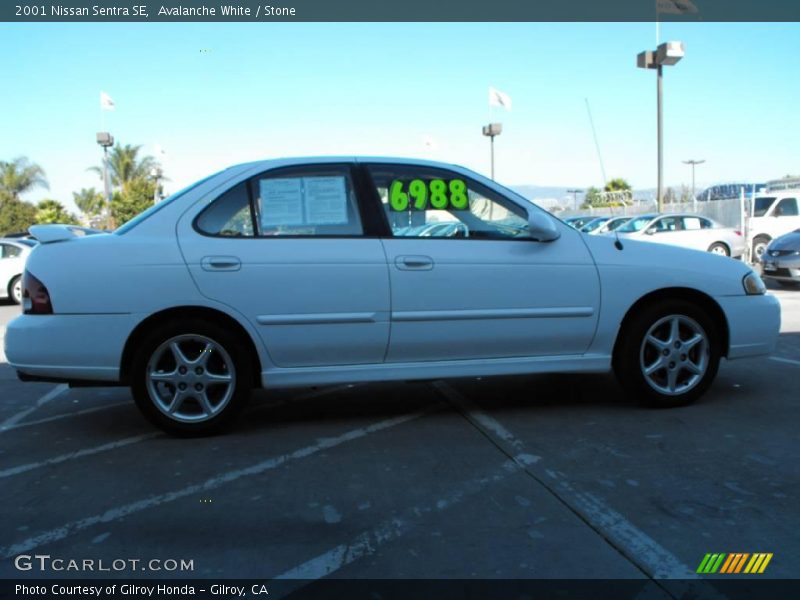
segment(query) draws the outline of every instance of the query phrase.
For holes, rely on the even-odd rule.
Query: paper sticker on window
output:
[[[306,222],[313,225],[324,224],[340,224],[348,222],[347,207],[347,192],[344,177],[313,177],[303,178],[306,216]]]
[[[260,179],[261,212],[261,227],[268,228],[285,225],[304,225],[303,194],[303,183],[301,178],[278,178],[274,179]]]

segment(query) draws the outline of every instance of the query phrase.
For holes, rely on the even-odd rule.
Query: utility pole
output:
[[[490,123],[489,125],[483,126],[482,131],[483,135],[490,138],[491,179],[495,180],[495,171],[494,148],[494,138],[502,133],[502,123]]]

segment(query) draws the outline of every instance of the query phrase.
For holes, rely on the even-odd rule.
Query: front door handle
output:
[[[395,261],[396,267],[401,270],[432,270],[434,266],[434,262],[432,258],[428,256],[416,255],[409,255],[407,256],[398,256]]]
[[[230,256],[208,256],[201,259],[201,269],[208,271],[237,271],[241,269],[241,261],[238,257]]]

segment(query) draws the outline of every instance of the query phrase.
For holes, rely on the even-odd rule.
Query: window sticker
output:
[[[310,224],[343,224],[348,222],[347,205],[348,200],[346,186],[344,177],[312,177],[303,179],[306,222]]]
[[[460,179],[455,179],[447,181],[440,179],[434,179],[427,181],[421,179],[405,180],[392,180],[389,189],[389,205],[392,211],[401,212],[412,210],[420,211],[429,210],[464,210],[469,208],[466,183]]]
[[[323,177],[288,178],[260,179],[261,212],[261,226],[265,229],[287,226],[306,226],[310,227],[321,225],[344,224],[348,223],[348,197],[345,176],[327,176]]]
[[[286,225],[304,225],[303,194],[302,178],[276,178],[274,179],[261,179],[259,183],[260,187],[261,207],[261,225],[265,228],[271,228]]]

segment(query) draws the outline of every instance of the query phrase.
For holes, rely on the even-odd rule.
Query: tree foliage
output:
[[[9,161],[0,161],[0,192],[18,201],[21,195],[37,187],[41,187],[48,188],[49,186],[44,170],[38,165],[29,161],[26,157],[18,157]]]
[[[631,191],[632,189],[629,183],[623,178],[615,178],[608,181],[605,186],[603,190],[607,192],[624,191]]]
[[[4,235],[10,233],[27,231],[30,226],[36,223],[36,207],[30,203],[22,201],[14,197],[5,190],[0,190],[0,235]]]
[[[120,226],[153,205],[155,189],[155,183],[147,179],[136,179],[128,183],[125,189],[114,193],[111,204],[111,214],[116,225]]]
[[[75,216],[68,212],[64,206],[58,201],[50,199],[46,199],[39,202],[36,208],[35,218],[37,224],[79,224]]]
[[[117,144],[110,151],[108,157],[108,168],[111,185],[119,191],[125,191],[132,183],[149,178],[153,169],[159,165],[151,155],[140,156],[141,145],[121,145]],[[98,167],[91,167],[90,170],[98,174],[102,182],[103,170],[102,165]]]
[[[104,199],[102,193],[93,188],[83,188],[78,192],[73,192],[73,201],[81,212],[89,217],[99,215],[104,207]]]

